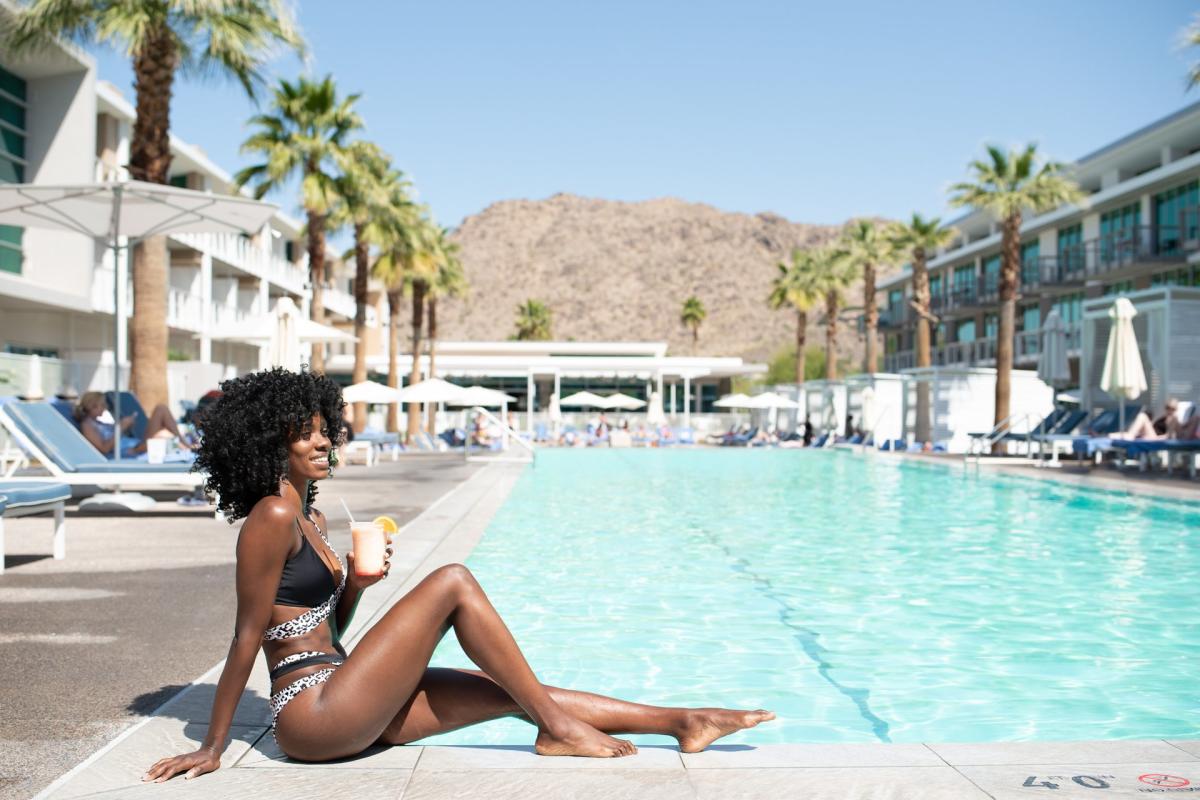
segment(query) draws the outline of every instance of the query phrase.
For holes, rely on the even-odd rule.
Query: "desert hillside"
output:
[[[777,264],[793,247],[819,244],[837,234],[837,227],[796,223],[773,214],[727,213],[706,205],[669,198],[629,203],[559,194],[544,200],[506,200],[466,219],[455,235],[470,285],[469,297],[447,303],[440,320],[440,339],[503,340],[513,335],[516,306],[531,297],[546,303],[553,313],[553,338],[583,340],[667,340],[674,355],[693,354],[691,335],[678,320],[683,299],[694,293],[708,310],[696,353],[766,359],[794,337],[794,314],[772,311],[765,305]],[[847,356],[861,348],[856,331],[845,330],[838,347]],[[810,330],[810,342],[818,341],[815,325]],[[855,305],[860,303],[857,290],[850,291]]]

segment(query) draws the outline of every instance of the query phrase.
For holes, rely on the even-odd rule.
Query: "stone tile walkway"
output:
[[[237,714],[234,740],[223,757],[223,769],[190,782],[178,778],[162,785],[140,784],[140,775],[157,757],[194,748],[204,737],[219,665],[141,724],[46,789],[39,798],[346,798],[350,800],[443,800],[447,798],[580,798],[584,800],[623,798],[730,800],[737,798],[919,798],[923,800],[973,800],[977,798],[1095,798],[1167,796],[1200,793],[1200,740],[1019,743],[1008,744],[718,745],[698,754],[682,754],[673,746],[645,746],[633,757],[609,760],[539,757],[528,747],[500,746],[457,747],[435,746],[375,747],[353,758],[318,765],[293,762],[280,752],[268,730],[266,666],[258,665]],[[414,520],[402,535],[409,547],[399,554],[393,573],[408,575],[393,591],[366,597],[348,637],[351,645],[392,602],[437,566],[466,558],[521,472],[519,467],[491,464]]]

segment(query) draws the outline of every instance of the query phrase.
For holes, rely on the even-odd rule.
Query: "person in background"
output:
[[[84,393],[75,409],[75,419],[82,433],[91,444],[108,458],[112,458],[119,441],[121,457],[133,457],[146,451],[146,440],[150,438],[176,438],[183,448],[194,449],[193,445],[186,441],[173,417],[165,405],[159,404],[150,414],[143,437],[128,435],[136,420],[136,415],[131,414],[124,417],[117,423],[101,422],[100,418],[108,411],[104,395],[94,391]]]
[[[803,424],[803,443],[806,447],[811,445],[814,437],[813,426],[810,415],[806,414]]]
[[[1200,428],[1200,414],[1194,413],[1187,423],[1181,423],[1178,413],[1178,400],[1169,397],[1164,405],[1164,413],[1154,420],[1144,411],[1140,411],[1129,428],[1125,431],[1114,435],[1113,438],[1150,440],[1165,439],[1182,439],[1187,440],[1199,438]]]

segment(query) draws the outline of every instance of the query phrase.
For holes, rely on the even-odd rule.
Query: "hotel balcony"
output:
[[[356,309],[356,303],[353,295],[340,289],[332,287],[325,287],[322,293],[323,302],[326,312],[336,314],[350,320],[355,319]]]
[[[880,329],[892,329],[904,327],[914,316],[906,298],[903,304],[897,306],[880,308],[879,315],[878,325]]]
[[[307,254],[299,262],[293,263],[268,251],[242,236],[234,234],[211,234],[172,234],[171,239],[195,250],[206,253],[221,261],[257,277],[265,279],[291,293],[301,295],[306,294],[308,281]]]
[[[238,308],[216,303],[208,303],[207,324],[203,296],[174,288],[167,288],[167,324],[169,328],[196,333],[213,330],[219,327],[234,325],[246,319],[246,313]],[[114,314],[114,275],[111,269],[97,267],[93,272],[92,293],[92,307],[97,313]],[[126,318],[132,315],[133,299],[132,281],[127,279],[123,301]]]
[[[996,355],[996,338],[989,337],[967,342],[956,342],[936,346],[931,349],[932,366],[994,366]],[[1035,364],[1041,352],[1042,335],[1040,331],[1017,332],[1014,338],[1014,364],[1029,368]],[[884,372],[895,372],[916,366],[915,351],[906,350],[884,355]],[[1067,325],[1067,355],[1078,355],[1082,345],[1082,325],[1078,322]]]

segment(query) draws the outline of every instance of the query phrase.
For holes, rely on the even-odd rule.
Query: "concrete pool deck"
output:
[[[528,746],[410,746],[372,749],[354,758],[323,764],[296,764],[282,755],[269,731],[266,666],[259,660],[239,707],[221,771],[188,782],[178,778],[161,785],[140,783],[142,772],[158,758],[194,748],[205,736],[220,663],[158,709],[45,789],[37,798],[126,797],[350,798],[354,800],[472,798],[751,798],[768,797],[827,798],[882,797],[900,798],[1139,797],[1200,792],[1200,740],[1003,743],[994,744],[718,745],[700,754],[681,754],[674,746],[643,746],[635,757],[609,760],[537,757]],[[364,597],[346,640],[350,647],[393,602],[438,565],[466,560],[520,475],[522,466],[496,463],[481,469],[426,509],[404,529],[390,587]],[[344,521],[330,513],[331,528]]]

